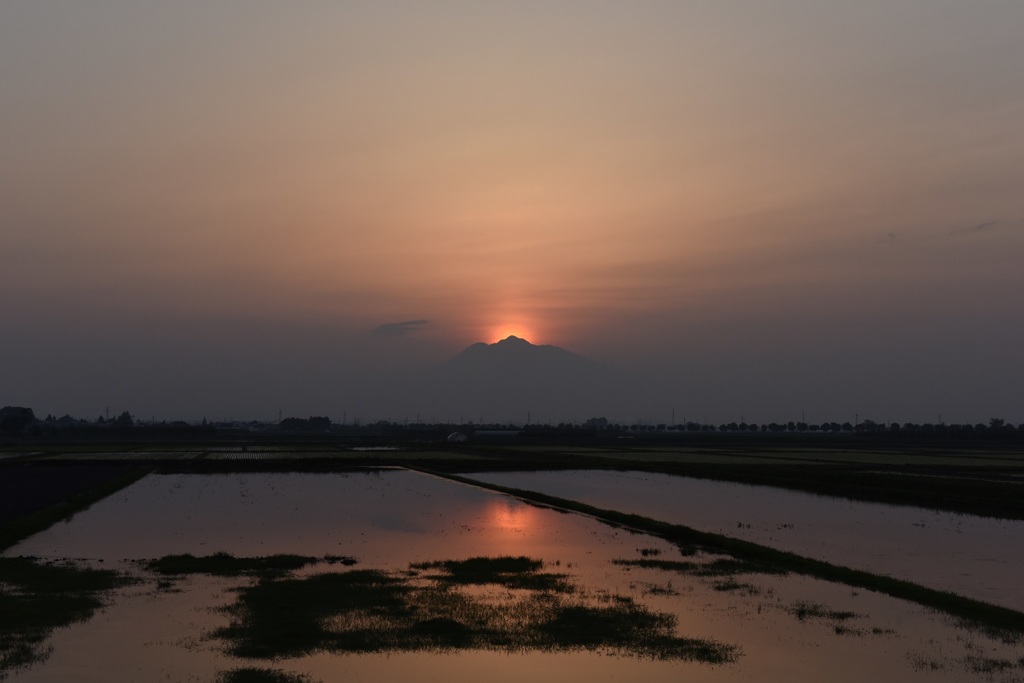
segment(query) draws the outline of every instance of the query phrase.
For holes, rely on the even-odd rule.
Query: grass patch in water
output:
[[[231,653],[237,656],[251,658],[270,658],[306,655],[319,650],[332,649],[355,651],[373,651],[375,642],[372,628],[354,629],[345,634],[335,634],[325,628],[325,622],[339,614],[354,613],[366,615],[368,623],[384,618],[389,620],[409,618],[406,595],[411,590],[404,581],[377,570],[353,570],[348,572],[320,574],[304,578],[264,579],[252,586],[239,589],[239,602],[227,609],[236,616],[230,625],[216,631],[214,635],[229,641]]]
[[[309,565],[325,562],[331,564],[351,565],[357,563],[353,558],[341,556],[310,557],[288,554],[283,554],[261,557],[237,557],[222,552],[207,556],[194,556],[190,554],[171,555],[141,562],[146,569],[165,575],[203,574],[226,577],[247,575],[274,576],[281,576]]]
[[[748,583],[743,583],[736,581],[733,577],[729,577],[724,580],[713,583],[713,589],[718,592],[731,592],[740,591],[745,595],[754,596],[759,595],[761,591],[758,587]]]
[[[76,567],[70,564],[47,564],[28,557],[0,557],[0,680],[12,671],[43,660],[49,654],[44,645],[46,639],[53,630],[86,620],[103,605],[101,598],[103,593],[127,584],[131,581],[115,571]]]
[[[736,648],[709,640],[677,637],[675,616],[652,611],[627,597],[611,599],[590,595],[561,575],[541,574],[542,562],[523,557],[499,557],[415,564],[410,569],[440,569],[438,574],[419,575],[416,571],[394,573],[375,570],[354,570],[285,578],[262,578],[256,584],[238,589],[238,601],[226,609],[233,620],[213,634],[227,642],[229,653],[237,657],[272,659],[307,655],[316,652],[351,653],[428,651],[489,650],[508,652],[584,650],[642,657],[722,663],[733,661],[738,655]],[[514,590],[466,590],[487,585]]]
[[[631,654],[659,659],[693,659],[712,662],[722,662],[722,645],[713,642],[678,638],[673,635],[676,619],[670,614],[652,612],[630,600],[617,600],[613,605],[597,606],[571,605],[560,608],[552,619],[543,624],[539,629],[545,638],[564,647],[597,650],[608,647],[626,650]]]
[[[990,675],[998,673],[1002,673],[1016,667],[1013,661],[980,656],[967,656],[962,661],[965,668],[970,672]]]
[[[429,575],[429,577],[442,582],[458,585],[480,585],[495,584],[510,588],[546,591],[571,592],[574,587],[568,582],[566,574],[542,573],[543,562],[523,556],[502,556],[498,557],[476,557],[463,560],[451,560],[420,563],[410,565],[413,570],[441,570],[441,574]]]
[[[312,679],[306,675],[288,673],[278,669],[273,669],[250,667],[242,667],[223,672],[216,678],[216,683],[312,683]]]
[[[803,601],[799,601],[786,610],[802,621],[809,619],[826,619],[836,621],[844,621],[862,616],[854,612],[832,610],[818,603]]]
[[[681,593],[673,587],[670,580],[667,585],[663,586],[656,584],[643,584],[643,591],[645,595],[677,596]]]
[[[648,559],[636,559],[632,560],[618,559],[612,561],[622,566],[657,569],[702,577],[719,577],[758,573],[783,575],[788,572],[778,567],[732,558],[723,558],[708,562],[700,562]]]

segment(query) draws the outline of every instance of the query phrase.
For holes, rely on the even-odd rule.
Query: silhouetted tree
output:
[[[312,416],[308,419],[308,423],[311,429],[318,431],[325,431],[329,429],[331,425],[331,420],[325,416]]]
[[[856,427],[856,431],[859,433],[865,433],[874,432],[879,429],[879,425],[871,419],[865,419],[859,423]]]
[[[0,433],[7,435],[13,435],[22,433],[30,425],[36,420],[32,409],[28,408],[12,406],[6,406],[0,410]]]

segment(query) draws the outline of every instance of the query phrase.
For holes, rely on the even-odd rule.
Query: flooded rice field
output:
[[[651,473],[586,470],[579,471],[472,474],[470,478],[503,486],[530,490],[583,502],[596,507],[633,513],[714,533],[724,534],[847,567],[883,574],[1024,612],[1024,583],[1020,579],[1024,561],[1024,521],[995,519],[919,508],[849,500],[775,488]]]
[[[1018,639],[973,628],[917,605],[843,585],[784,573],[728,557],[697,552],[583,516],[538,507],[498,493],[415,472],[395,469],[347,473],[151,475],[5,552],[2,597],[31,614],[44,587],[31,585],[49,575],[74,604],[66,621],[0,642],[0,679],[15,681],[365,681],[485,679],[493,681],[786,681],[801,680],[1024,681],[1024,645]]]

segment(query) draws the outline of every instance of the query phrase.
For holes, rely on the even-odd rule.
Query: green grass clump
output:
[[[69,564],[44,564],[33,558],[17,557],[0,557],[0,680],[9,672],[43,660],[47,654],[44,644],[47,637],[55,629],[86,620],[103,605],[101,598],[103,593],[128,583],[128,578],[113,571],[77,567]]]
[[[501,556],[499,557],[475,557],[460,561],[452,560],[418,563],[410,566],[415,570],[440,570],[441,574],[431,575],[436,580],[452,584],[467,585],[481,585],[494,584],[512,588],[546,591],[570,592],[572,588],[565,574],[542,573],[543,562],[523,556]]]
[[[221,552],[207,556],[194,556],[190,554],[172,555],[143,562],[144,567],[152,571],[165,575],[203,574],[229,577],[246,575],[281,576],[309,565],[324,562],[335,564],[352,565],[356,562],[353,558],[337,556],[310,557],[287,554],[281,554],[263,557],[250,557],[240,558]]]
[[[720,663],[732,662],[737,656],[736,649],[707,639],[680,638],[673,635],[677,619],[673,615],[651,612],[630,599],[615,601],[615,604],[598,608],[581,606],[570,606],[559,610],[555,618],[544,625],[543,631],[553,642],[592,650],[610,647],[633,655],[659,659],[674,659]]]
[[[236,656],[252,658],[270,658],[306,655],[321,650],[373,651],[381,648],[373,634],[374,625],[399,619],[410,619],[405,595],[411,590],[401,579],[376,570],[354,570],[349,572],[320,574],[304,578],[266,579],[239,591],[239,603],[227,609],[236,617],[230,625],[216,631],[215,635],[230,642],[229,651]],[[365,617],[366,626],[353,628],[342,634],[335,634],[325,625],[330,618],[347,613],[357,613]]]
[[[305,577],[262,578],[256,583],[238,590],[238,601],[227,608],[231,623],[213,634],[227,642],[228,652],[237,657],[268,659],[301,656],[317,652],[352,653],[428,651],[491,650],[508,652],[590,650],[644,657],[723,663],[736,659],[736,648],[708,640],[682,638],[675,635],[675,616],[654,612],[625,596],[611,599],[588,595],[564,576],[541,574],[542,562],[524,557],[497,557],[415,564],[412,569],[440,570],[438,574],[422,576],[413,571],[392,573],[376,570],[355,570],[317,574]],[[468,591],[464,587],[482,585],[520,589],[512,591]]]

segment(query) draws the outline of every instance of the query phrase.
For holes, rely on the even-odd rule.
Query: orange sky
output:
[[[363,3],[185,2],[145,7],[125,1],[14,0],[0,5],[0,226],[0,301],[8,321],[0,351],[54,369],[41,388],[27,370],[10,376],[0,403],[32,403],[46,410],[84,412],[110,402],[145,413],[195,414],[176,372],[183,347],[218,368],[225,350],[262,334],[266,345],[248,363],[291,354],[343,377],[360,377],[359,368],[439,362],[468,344],[513,333],[668,377],[691,391],[659,401],[723,413],[789,413],[816,400],[830,416],[873,401],[894,375],[902,387],[919,386],[933,375],[923,356],[952,370],[949,386],[899,389],[887,411],[916,419],[944,410],[978,419],[1024,409],[1011,384],[1024,378],[1016,352],[1024,316],[1024,86],[1022,82],[1024,6],[1018,2],[763,2]],[[274,414],[281,394],[303,393],[277,377],[257,402],[213,390],[209,411]],[[323,386],[295,402],[295,411],[357,411]],[[125,355],[169,370],[140,387],[115,369]],[[818,385],[825,367],[861,368],[854,393]],[[101,392],[77,360],[87,350],[108,372]]]

